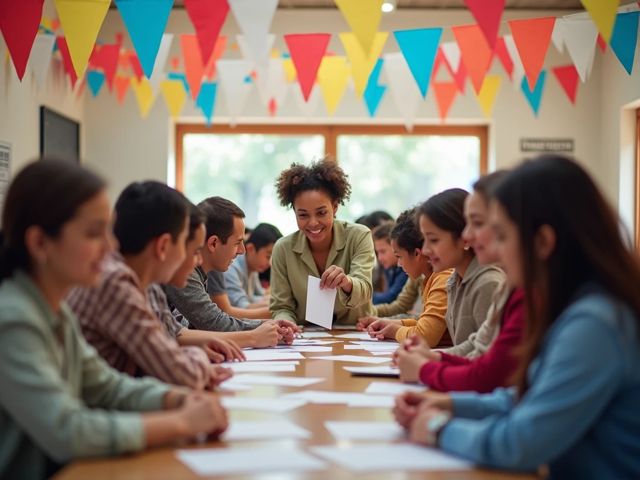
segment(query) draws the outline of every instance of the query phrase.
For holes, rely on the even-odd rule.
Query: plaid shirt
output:
[[[127,266],[119,254],[115,253],[104,260],[102,277],[99,285],[95,288],[76,288],[68,295],[67,302],[77,316],[86,339],[111,366],[130,375],[150,375],[168,383],[199,389],[205,388],[209,383],[210,362],[204,351],[197,347],[182,347],[169,335],[165,326],[154,313],[134,271]]]

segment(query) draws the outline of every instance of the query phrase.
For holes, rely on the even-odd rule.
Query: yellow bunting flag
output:
[[[149,80],[145,76],[139,81],[133,77],[131,80],[131,88],[133,89],[138,105],[141,117],[145,119],[148,115],[154,102],[153,88]]]
[[[325,56],[322,61],[317,76],[318,82],[323,95],[324,100],[327,111],[330,115],[334,114],[345,92],[350,76],[350,69],[345,57],[341,56]]]
[[[335,0],[336,4],[344,16],[351,29],[361,45],[364,52],[370,52],[381,20],[382,12],[381,7],[384,0]]]
[[[499,75],[487,75],[484,80],[481,88],[477,96],[478,102],[486,118],[490,118],[492,114],[496,99],[502,80]]]
[[[187,96],[182,80],[165,80],[160,83],[160,88],[171,117],[174,118],[180,114],[184,106]]]
[[[55,0],[55,4],[67,44],[73,66],[78,78],[81,78],[84,74],[98,34],[110,5],[110,0]]]
[[[371,49],[368,54],[363,51],[361,46],[356,37],[353,33],[340,33],[339,35],[349,61],[354,82],[355,90],[358,97],[362,97],[366,88],[369,77],[380,55],[388,37],[388,32],[378,32],[375,37]]]
[[[297,72],[296,71],[295,66],[291,58],[287,58],[283,60],[282,65],[285,71],[286,79],[288,83],[291,83],[295,81],[297,76]]]
[[[609,43],[611,38],[620,0],[581,0],[582,4],[588,12],[606,43]]]

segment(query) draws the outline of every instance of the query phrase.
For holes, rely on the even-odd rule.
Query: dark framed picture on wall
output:
[[[76,162],[80,162],[80,123],[53,110],[45,106],[40,106],[40,156],[72,161]]]

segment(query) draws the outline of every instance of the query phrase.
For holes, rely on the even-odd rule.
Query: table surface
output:
[[[284,455],[289,448],[322,445],[334,445],[338,443],[324,427],[325,421],[388,421],[393,419],[390,410],[382,408],[357,408],[344,405],[329,405],[308,404],[285,413],[272,413],[237,410],[229,412],[231,422],[238,420],[287,419],[310,431],[313,435],[307,440],[282,439],[278,440],[223,442],[213,442],[197,446],[188,446],[179,448],[238,448],[258,446],[281,446]],[[201,478],[176,458],[175,448],[155,448],[142,453],[109,459],[94,459],[73,462],[54,477],[58,480],[93,480],[112,479],[135,480],[152,480],[168,478],[191,479]],[[398,382],[398,379],[386,378],[356,377],[344,370],[343,366],[362,366],[363,364],[349,363],[338,361],[314,360],[313,356],[321,356],[345,354],[363,356],[371,356],[368,352],[361,350],[343,350],[347,341],[332,344],[332,353],[302,353],[305,357],[296,368],[295,372],[263,374],[270,375],[305,377],[322,377],[326,381],[301,388],[266,386],[254,386],[251,391],[232,393],[228,395],[266,397],[277,398],[282,394],[306,389],[348,392],[363,392],[372,381]],[[484,469],[475,469],[468,471],[431,472],[383,472],[372,474],[357,474],[359,478],[380,478],[397,480],[412,479],[482,480],[533,479],[539,477]],[[234,478],[321,479],[351,478],[356,474],[328,462],[328,469],[318,472],[235,475]],[[340,446],[349,443],[341,439]],[[345,334],[341,331],[334,334]]]

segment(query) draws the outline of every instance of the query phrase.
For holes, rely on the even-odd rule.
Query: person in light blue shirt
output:
[[[502,469],[533,471],[546,464],[551,478],[640,479],[640,287],[640,263],[637,256],[626,248],[616,216],[585,171],[575,161],[559,156],[543,156],[518,166],[493,191],[492,224],[496,234],[496,247],[509,281],[525,290],[527,327],[520,351],[520,364],[511,389],[500,389],[486,395],[470,393],[438,394],[406,394],[397,398],[394,411],[397,421],[407,428],[412,441],[435,446],[479,464]]]

